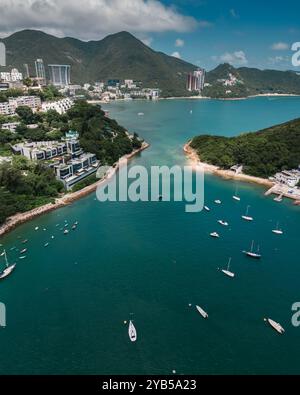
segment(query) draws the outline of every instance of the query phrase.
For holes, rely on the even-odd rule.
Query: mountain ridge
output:
[[[124,31],[109,35],[100,40],[83,41],[79,39],[70,37],[59,38],[39,30],[27,29],[15,33],[1,40],[5,43],[7,50],[7,68],[15,67],[22,71],[24,62],[28,64],[31,75],[35,75],[34,62],[37,58],[43,58],[48,78],[47,64],[71,64],[71,82],[77,84],[112,79],[132,79],[136,81],[141,81],[144,87],[161,88],[163,97],[176,96],[190,96],[194,93],[186,91],[186,79],[189,72],[196,70],[198,66],[154,50],[128,32]],[[253,95],[268,93],[300,94],[300,76],[294,71],[264,70],[256,68],[241,67],[237,68],[225,62],[206,74],[206,81],[207,85],[202,92],[203,96],[215,98],[226,98],[247,97]],[[228,86],[226,81],[231,78],[230,75],[236,78],[238,82]]]

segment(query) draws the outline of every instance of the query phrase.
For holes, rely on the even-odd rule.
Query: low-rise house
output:
[[[20,125],[20,122],[12,122],[8,123],[5,123],[1,125],[0,124],[0,129],[7,130],[11,131],[9,132],[15,133],[17,126]]]
[[[90,153],[86,153],[75,159],[71,159],[68,163],[63,163],[55,166],[55,170],[57,178],[62,181],[67,189],[71,188],[74,185],[83,179],[92,174],[96,172],[99,165],[99,161],[97,161],[96,155]]]
[[[51,102],[46,102],[42,103],[42,111],[46,112],[50,110],[54,110],[58,112],[59,114],[63,114],[69,110],[73,105],[74,104],[74,100],[70,98],[66,98]]]
[[[293,188],[294,187],[299,183],[300,179],[300,171],[298,170],[285,170],[281,172],[275,174],[274,178],[276,182],[281,183]]]

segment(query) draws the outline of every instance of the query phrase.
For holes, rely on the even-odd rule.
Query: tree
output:
[[[23,79],[23,84],[28,87],[31,87],[33,83],[32,84],[32,80],[28,77],[28,78]]]
[[[18,115],[25,124],[31,124],[33,120],[33,112],[30,107],[26,106],[19,106],[16,110],[17,115]]]

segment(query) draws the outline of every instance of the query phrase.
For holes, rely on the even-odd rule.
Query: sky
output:
[[[70,36],[87,41],[101,39],[107,35],[125,30],[130,32],[154,49],[182,59],[209,70],[221,63],[227,62],[237,66],[300,71],[299,67],[293,67],[291,59],[294,53],[291,49],[293,43],[300,42],[300,0],[286,0],[282,2],[271,0],[129,0],[69,0],[0,0],[0,37],[4,37],[23,29],[37,29],[61,37]]]

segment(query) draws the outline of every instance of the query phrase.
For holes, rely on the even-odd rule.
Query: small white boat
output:
[[[272,230],[272,231],[274,234],[283,235],[283,231],[278,229],[274,229],[276,230]]]
[[[144,113],[143,112],[139,112],[138,115],[139,116],[144,116]]]
[[[132,342],[135,342],[137,339],[137,332],[135,327],[131,320],[130,319],[128,331],[129,337]]]
[[[283,201],[283,195],[280,195],[274,198],[275,203],[276,202],[280,202],[279,203]]]
[[[226,270],[222,270],[223,273],[227,276],[231,278],[234,278],[235,276],[235,274],[234,273],[230,271],[230,266],[232,258],[230,258],[228,264],[228,265]]]
[[[242,216],[242,220],[243,219],[247,221],[252,221],[254,220],[253,217],[252,217],[248,215],[250,206],[248,205],[247,207],[246,214]]]
[[[214,202],[217,204],[221,204],[222,203],[221,200],[215,200]]]
[[[35,228],[35,230],[36,232],[39,228],[37,225]]]
[[[19,259],[22,260],[26,258],[26,254],[25,256],[20,256]]]
[[[28,241],[28,239],[26,239],[22,241],[22,244],[26,244]]]
[[[229,226],[228,222],[222,220],[218,220],[218,223],[223,226],[227,226],[225,227]]]
[[[254,251],[253,253],[254,245],[254,241],[252,241],[251,250],[249,251],[244,251],[242,252],[248,256],[248,257],[256,259],[260,259],[261,258],[261,254],[259,252],[259,246],[256,253]]]
[[[236,184],[235,192],[233,196],[232,197],[234,200],[239,201],[242,199],[238,196],[238,187]]]
[[[202,317],[206,319],[207,317],[208,319],[208,315],[200,306],[196,305],[197,312],[198,311],[201,315]]]
[[[44,247],[48,247],[49,245],[49,243],[45,243],[44,246]]]
[[[64,232],[64,234],[68,234],[69,232],[69,230],[65,229]]]
[[[264,321],[269,323],[272,328],[280,334],[282,334],[286,331],[284,329],[280,324],[269,318],[264,318]]]
[[[21,249],[20,254],[23,254],[27,252],[27,248],[26,248],[22,250]]]
[[[273,233],[279,235],[283,235],[284,232],[279,228],[279,223],[277,223],[277,225],[276,229],[272,230]]]
[[[1,256],[1,257],[5,255],[5,251],[3,251],[0,256]]]
[[[207,206],[204,206],[204,209],[209,212],[210,210],[211,209]]]
[[[56,238],[52,235],[51,238],[52,239]]]
[[[219,238],[220,236],[217,232],[213,232],[209,234],[211,235],[210,236],[215,238]]]
[[[2,279],[6,277],[10,274],[11,274],[14,269],[15,269],[16,265],[16,264],[9,265],[9,263],[7,257],[6,252],[4,249],[4,254],[5,258],[6,268],[1,272],[0,273],[0,279]]]
[[[240,197],[233,195],[233,199],[237,201],[240,201],[242,199]]]

